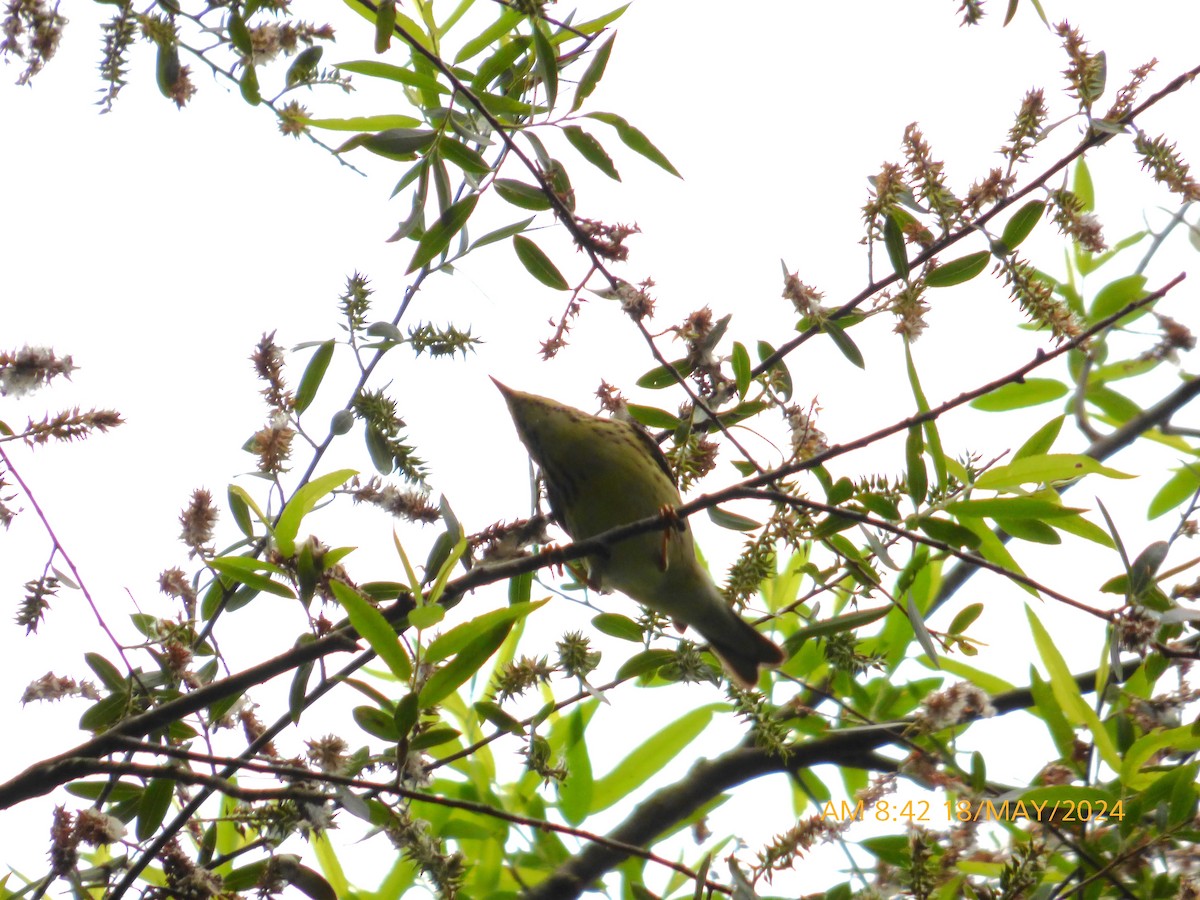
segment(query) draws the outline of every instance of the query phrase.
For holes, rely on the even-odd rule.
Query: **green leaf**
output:
[[[832,340],[840,352],[853,364],[861,369],[865,369],[865,362],[860,351],[854,342],[839,324],[831,320],[825,323],[822,329]]]
[[[586,114],[591,118],[604,122],[615,128],[618,136],[628,147],[675,176],[682,178],[680,174],[670,162],[649,140],[641,131],[631,125],[623,118],[615,114],[604,112],[597,112]]]
[[[594,627],[601,632],[610,636],[639,644],[643,643],[645,636],[643,629],[633,620],[623,615],[611,613],[602,613],[597,615],[591,620]]]
[[[949,261],[934,268],[927,273],[925,279],[926,286],[932,288],[939,288],[957,285],[973,279],[986,268],[991,258],[991,253],[987,251],[981,251]]]
[[[1099,474],[1107,477],[1124,479],[1135,477],[1103,465],[1090,457],[1074,454],[1045,454],[1026,457],[1005,465],[998,466],[982,474],[977,480],[975,486],[981,489],[995,490],[1010,489],[1026,484],[1048,484],[1071,481],[1088,474]]]
[[[100,654],[93,652],[88,652],[83,655],[86,662],[107,689],[115,693],[127,692],[128,683],[126,678],[113,664]]]
[[[315,506],[319,501],[358,473],[352,469],[341,469],[311,480],[297,489],[279,516],[273,534],[277,548],[284,557],[291,557],[295,552],[295,541],[301,521]]]
[[[559,808],[568,824],[578,826],[586,820],[594,794],[594,781],[590,756],[585,735],[585,731],[599,705],[599,700],[592,700],[574,710],[565,720],[566,734],[562,742],[568,777],[558,785]]]
[[[248,500],[248,494],[240,487],[230,485],[227,491],[227,498],[231,514],[240,531],[247,537],[253,537],[254,529],[250,514],[250,504]]]
[[[530,217],[500,228],[488,233],[472,242],[469,249],[473,250],[521,233],[534,221],[534,217]]]
[[[295,411],[298,415],[308,408],[315,396],[332,358],[335,343],[332,339],[321,343],[307,365],[303,374],[297,390],[295,401]]]
[[[557,290],[567,290],[569,286],[566,280],[558,269],[539,247],[530,239],[522,235],[516,235],[513,239],[513,245],[517,256],[528,272],[540,282],[547,286]]]
[[[963,634],[969,627],[979,616],[983,612],[984,606],[982,603],[974,603],[966,607],[956,615],[948,629],[948,634]]]
[[[243,74],[239,82],[240,92],[244,100],[249,104],[253,106],[258,106],[261,102],[261,95],[255,65],[247,65]]]
[[[1008,251],[1016,249],[1028,236],[1044,214],[1046,204],[1042,201],[1030,201],[1017,210],[1008,221],[1001,236],[1000,240]]]
[[[154,777],[143,792],[138,805],[137,822],[135,831],[138,841],[147,841],[155,834],[169,810],[174,793],[174,779],[163,777]]]
[[[485,159],[475,150],[463,143],[447,136],[443,135],[438,144],[438,151],[445,159],[454,164],[468,174],[480,177],[487,175],[492,169]]]
[[[445,613],[444,608],[435,604],[417,607],[409,612],[407,617],[410,625],[419,630],[424,630],[438,624],[444,619]]]
[[[530,18],[533,23],[532,35],[535,52],[535,68],[545,88],[548,106],[552,109],[557,99],[558,85],[557,53],[544,32],[542,20],[537,18]]]
[[[1173,475],[1163,485],[1151,500],[1148,510],[1148,518],[1154,519],[1175,508],[1192,497],[1200,487],[1200,477],[1195,466],[1185,466],[1175,470]]]
[[[253,55],[252,39],[243,17],[235,9],[230,13],[227,23],[227,29],[231,42],[235,48],[245,56],[249,57]]]
[[[944,519],[926,516],[917,519],[917,526],[933,539],[951,546],[973,548],[978,547],[980,543],[979,537],[971,530],[957,523]]]
[[[304,119],[306,126],[333,131],[380,132],[394,129],[414,129],[423,124],[421,120],[411,116],[396,114],[380,114],[382,115],[336,118]]]
[[[390,46],[397,17],[396,0],[378,0],[376,11],[376,23],[374,39],[374,49],[377,54],[385,53]]]
[[[505,733],[521,736],[525,735],[525,729],[521,722],[505,711],[496,703],[489,701],[479,701],[473,705],[473,709],[478,713],[481,718],[487,721]]]
[[[527,616],[547,603],[549,598],[538,601],[512,605],[485,613],[469,621],[456,626],[434,640],[427,647],[423,657],[426,662],[436,662],[462,652],[466,647],[494,630],[497,626],[508,625]]]
[[[1097,293],[1088,312],[1088,321],[1093,324],[1115,313],[1132,303],[1146,296],[1147,276],[1140,274],[1134,274],[1117,279],[1104,286]],[[1137,311],[1132,318],[1120,320],[1125,326],[1147,312],[1150,306],[1146,306]]]
[[[636,385],[641,388],[655,390],[669,387],[678,384],[680,379],[685,378],[693,370],[686,360],[677,360],[666,366],[659,366],[645,373],[636,381]]]
[[[752,531],[762,526],[761,522],[713,506],[708,508],[708,518],[719,526],[730,530],[744,532]]]
[[[415,70],[373,60],[362,60],[335,64],[337,69],[344,71],[394,81],[413,87],[430,96],[448,92],[448,88],[441,85],[435,77]],[[420,120],[414,120],[410,117],[404,116],[413,125],[418,124]]]
[[[681,425],[679,417],[661,409],[637,404],[626,404],[626,410],[635,421],[648,428],[661,428],[673,430]]]
[[[1040,519],[1073,516],[1083,510],[1065,507],[1053,500],[1022,496],[976,499],[949,502],[943,507],[946,512],[956,516],[962,516],[994,518],[998,517]]]
[[[421,689],[420,698],[422,708],[428,708],[441,702],[463,684],[481,671],[484,664],[502,645],[514,623],[510,620],[501,623],[468,644],[444,666],[436,670]]]
[[[456,65],[469,59],[481,52],[495,42],[502,36],[510,33],[524,17],[520,13],[505,7],[495,22],[476,37],[466,42],[459,51],[454,60]]]
[[[290,599],[297,597],[291,587],[274,580],[267,575],[258,574],[260,569],[283,575],[283,570],[268,563],[246,557],[228,556],[215,558],[209,562],[210,566],[221,574],[255,591],[265,592]]]
[[[884,220],[884,241],[886,250],[894,271],[902,280],[907,281],[910,273],[909,263],[907,257],[907,250],[901,225],[893,215],[889,214]]]
[[[728,709],[727,704],[713,703],[690,711],[650,736],[635,748],[606,775],[594,781],[591,814],[604,810],[623,799],[658,772],[704,731],[711,721],[714,712]]]
[[[1023,408],[1057,400],[1068,393],[1068,387],[1058,380],[1041,378],[1029,378],[1020,383],[1006,383],[969,403],[972,408],[993,412]]]
[[[1145,790],[1164,774],[1154,767],[1144,772],[1142,767],[1166,749],[1178,755],[1189,754],[1200,748],[1200,737],[1190,725],[1151,733],[1139,738],[1127,751],[1121,765],[1114,767],[1120,774],[1121,785],[1130,790]]]
[[[551,202],[541,188],[512,179],[498,178],[493,181],[493,186],[500,197],[509,203],[523,209],[538,211],[546,210],[551,208]]]
[[[1061,543],[1061,537],[1051,526],[1039,520],[999,517],[995,519],[998,527],[1012,537],[1038,543],[1050,545],[1056,545]]]
[[[564,135],[567,139],[583,157],[612,179],[620,181],[620,176],[611,159],[598,140],[580,127],[571,125],[563,128]]]
[[[649,672],[655,671],[662,666],[675,660],[677,655],[671,650],[654,648],[645,650],[629,658],[619,668],[616,677],[620,680],[633,678]]]
[[[731,357],[731,366],[737,387],[739,399],[744,399],[751,383],[752,373],[752,365],[748,351],[742,343],[734,341]]]
[[[408,681],[412,673],[411,662],[394,629],[379,610],[348,585],[336,579],[330,579],[330,585],[335,597],[342,606],[356,631],[382,659],[397,680],[403,683]]]
[[[308,683],[310,679],[314,663],[306,662],[297,667],[290,685],[288,703],[289,716],[293,724],[298,724],[304,709]]]
[[[479,199],[479,194],[472,194],[451,205],[427,231],[421,238],[406,273],[409,274],[425,266],[436,256],[443,252],[448,246],[451,239],[465,226]]]
[[[397,743],[401,736],[396,728],[393,716],[378,707],[364,705],[356,707],[352,710],[352,717],[361,729],[371,735],[389,743]]]
[[[1073,174],[1072,192],[1082,201],[1084,212],[1095,212],[1095,193],[1093,181],[1084,156],[1080,156],[1076,162]]]
[[[906,467],[908,492],[915,506],[919,508],[924,502],[928,489],[928,478],[923,453],[923,441],[922,432],[919,426],[913,426],[909,428],[906,440]]]
[[[430,130],[421,128],[391,128],[379,132],[358,134],[344,142],[334,152],[339,155],[362,146],[380,156],[399,161],[413,160],[417,154],[428,149],[435,141],[436,133]]]
[[[587,68],[581,77],[576,88],[571,112],[577,111],[592,93],[602,77],[610,57],[615,37],[615,33],[598,48],[593,53]]]
[[[1047,423],[1031,436],[1013,455],[1014,460],[1036,455],[1041,455],[1049,452],[1058,436],[1061,430],[1065,417],[1060,415]]]
[[[1106,764],[1115,771],[1124,771],[1121,757],[1099,717],[1084,700],[1077,684],[1066,662],[1055,645],[1054,640],[1039,621],[1031,608],[1026,605],[1026,612],[1039,654],[1048,672],[1051,689],[1059,707],[1069,722],[1077,726],[1085,726],[1090,730],[1096,749]]]

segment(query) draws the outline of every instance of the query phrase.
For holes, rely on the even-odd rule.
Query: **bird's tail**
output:
[[[741,687],[748,690],[756,687],[760,667],[777,667],[785,661],[784,650],[737,615],[733,610],[729,609],[730,614],[720,630],[713,628],[697,629],[708,642],[730,676]]]

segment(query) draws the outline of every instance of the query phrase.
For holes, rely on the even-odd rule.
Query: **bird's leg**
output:
[[[664,528],[662,533],[661,554],[659,565],[661,571],[666,572],[669,566],[669,543],[675,532],[682,532],[687,528],[686,521],[678,516],[674,507],[669,505],[665,505],[659,508],[659,513],[664,519]]]

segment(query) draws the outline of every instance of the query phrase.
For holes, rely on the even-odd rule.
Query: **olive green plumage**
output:
[[[573,540],[580,541],[682,504],[667,461],[656,443],[639,427],[623,421],[594,416],[549,399],[511,389],[497,381],[523,443],[542,471],[552,514]],[[735,681],[746,688],[756,684],[759,666],[777,666],[784,660],[781,649],[743,620],[730,607],[696,556],[691,532],[685,520],[676,527],[669,526],[622,540],[610,547],[607,555],[587,557],[589,585],[602,590],[616,589],[645,606],[695,629],[711,646]]]

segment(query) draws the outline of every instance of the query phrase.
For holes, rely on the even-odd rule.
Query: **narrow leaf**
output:
[[[569,286],[566,280],[554,264],[538,246],[530,239],[522,235],[516,235],[513,239],[513,244],[518,258],[528,271],[540,282],[556,290],[567,290]]]
[[[315,396],[332,358],[334,347],[334,340],[327,340],[319,345],[305,369],[298,387],[295,400],[295,410],[298,415],[308,408]]]

